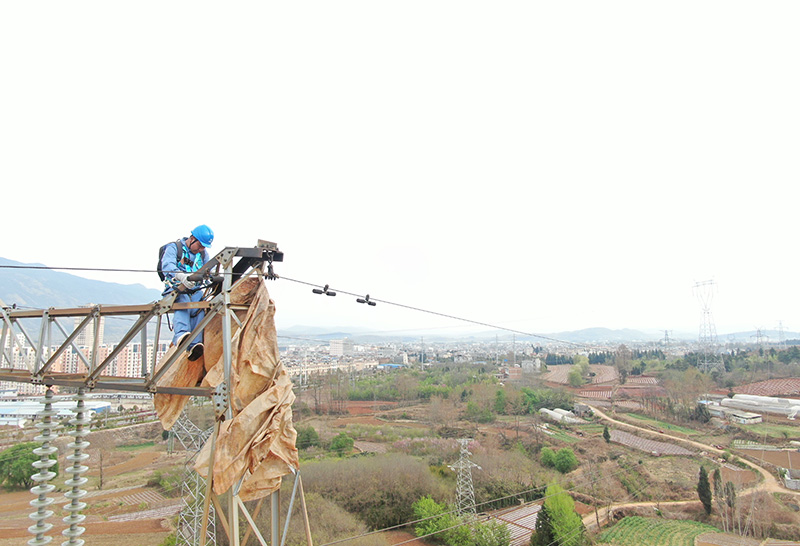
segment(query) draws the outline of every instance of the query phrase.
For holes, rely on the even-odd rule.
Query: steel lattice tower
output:
[[[173,426],[171,430],[171,436],[177,439],[181,446],[191,453],[185,464],[182,483],[182,504],[179,516],[176,534],[176,544],[188,546],[216,546],[215,514],[213,505],[209,505],[209,514],[207,530],[205,540],[201,540],[200,536],[206,495],[206,480],[195,471],[192,466],[197,455],[213,429],[202,430],[193,423],[184,411]]]
[[[476,468],[480,469],[480,467],[469,459],[471,453],[468,449],[468,444],[473,439],[467,438],[457,440],[460,445],[460,457],[458,462],[453,465],[449,465],[449,468],[457,472],[457,511],[459,515],[469,518],[475,518],[476,512],[474,488],[472,478],[472,468]]]
[[[722,363],[715,355],[715,349],[717,345],[717,335],[716,328],[711,311],[711,302],[713,299],[715,281],[711,280],[695,283],[694,290],[695,294],[700,303],[703,315],[700,328],[699,337],[700,352],[702,353],[702,362],[697,362],[704,372],[723,367]]]

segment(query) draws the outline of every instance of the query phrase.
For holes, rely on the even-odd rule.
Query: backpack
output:
[[[178,240],[173,242],[167,243],[163,245],[159,248],[157,270],[158,275],[161,281],[164,281],[166,277],[162,269],[162,260],[166,247],[171,244],[175,244],[178,258],[179,260],[182,253],[182,240]]]

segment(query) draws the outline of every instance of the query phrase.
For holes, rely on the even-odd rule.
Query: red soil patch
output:
[[[348,401],[346,404],[346,408],[349,414],[354,415],[363,415],[374,414],[375,412],[393,408],[397,405],[397,402],[375,401]]]
[[[800,469],[800,452],[794,451],[771,451],[756,449],[738,449],[735,451],[740,451],[748,455],[752,458],[758,460],[762,460],[770,464],[784,468]]]
[[[110,466],[104,467],[104,477],[116,476],[125,473],[151,467],[154,462],[159,458],[159,453],[147,451],[139,453],[124,462]],[[100,476],[99,468],[96,467],[91,469],[87,474],[89,476]]]

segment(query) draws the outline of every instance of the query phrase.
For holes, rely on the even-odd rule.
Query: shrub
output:
[[[8,487],[29,489],[34,483],[31,476],[38,472],[32,465],[33,462],[40,460],[40,456],[35,454],[33,450],[42,446],[37,442],[27,442],[12,446],[0,453],[0,485],[4,484]],[[47,470],[58,475],[58,464],[56,463]],[[55,453],[49,457],[55,461]]]
[[[308,426],[306,427],[297,427],[297,434],[296,447],[299,449],[306,449],[313,446],[320,446],[320,439],[318,434],[312,426]]]
[[[570,472],[578,467],[578,461],[573,451],[569,448],[562,448],[556,453],[554,463],[555,469],[564,474],[565,474]]]
[[[412,506],[415,501],[426,495],[442,500],[449,495],[447,488],[433,476],[425,463],[407,455],[389,454],[367,457],[319,461],[303,466],[303,483],[307,491],[323,495],[356,515],[371,528],[376,529],[400,524],[414,519]]]
[[[542,447],[540,454],[540,461],[543,466],[548,467],[555,467],[555,452],[549,447]]]
[[[346,433],[342,432],[331,441],[329,449],[335,452],[340,455],[342,455],[351,451],[354,445],[354,440],[349,436]]]
[[[324,498],[314,492],[306,492],[305,499],[311,522],[312,539],[314,544],[325,544],[367,533],[368,529],[357,517],[332,501]],[[307,542],[305,537],[304,520],[298,510],[299,501],[295,498],[294,511],[289,523],[285,546],[306,546]],[[378,534],[345,541],[346,546],[387,546],[387,541]],[[291,497],[292,479],[284,480],[280,497],[282,514],[287,514]],[[269,509],[262,509],[256,519],[256,523],[260,529],[269,529],[271,524],[271,515]],[[251,514],[256,503],[254,500],[251,504]],[[249,544],[258,543],[251,538]],[[303,474],[304,487],[307,475]]]

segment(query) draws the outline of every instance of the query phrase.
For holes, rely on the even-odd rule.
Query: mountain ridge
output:
[[[5,305],[43,309],[53,307],[79,307],[93,304],[118,305],[150,303],[161,299],[161,292],[138,284],[124,284],[95,280],[47,268],[44,264],[20,262],[0,257],[0,299]],[[425,330],[389,331],[383,332],[355,326],[317,326],[295,325],[287,328],[279,328],[278,336],[290,339],[308,338],[309,342],[348,338],[364,343],[371,343],[383,341],[416,342],[423,338],[424,342],[467,340],[487,342],[495,339],[505,342],[515,340],[521,343],[543,343],[549,341],[560,341],[570,343],[614,343],[657,342],[663,339],[663,331],[657,333],[628,328],[616,329],[593,327],[576,330],[530,335],[494,330],[445,334],[433,334]],[[127,330],[128,326],[121,321],[106,321],[105,336],[107,341],[117,341]],[[753,343],[757,331],[745,331],[719,336],[720,345],[728,341]],[[677,333],[669,335],[672,340],[696,341],[696,334]],[[772,340],[780,339],[781,333],[773,330],[759,332]],[[800,332],[783,332],[783,339],[800,339]]]

